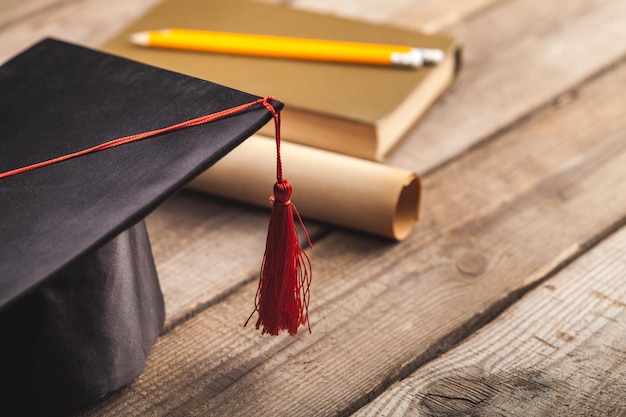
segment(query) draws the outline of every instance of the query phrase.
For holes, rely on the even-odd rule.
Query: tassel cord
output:
[[[265,251],[261,267],[259,284],[255,298],[255,308],[244,324],[246,326],[254,314],[258,311],[257,329],[262,328],[262,334],[278,335],[280,331],[287,330],[290,335],[295,335],[300,325],[307,325],[310,333],[311,329],[308,314],[312,273],[311,262],[305,251],[300,247],[294,217],[295,213],[311,248],[311,240],[300,215],[291,199],[293,189],[291,183],[283,177],[280,143],[281,116],[269,102],[265,100],[264,105],[272,114],[274,119],[277,155],[276,160],[276,181],[273,194],[270,198],[272,206]]]
[[[167,133],[185,128],[204,124],[224,118],[244,111],[257,105],[262,104],[267,108],[272,108],[275,114],[276,112],[268,101],[277,99],[273,96],[269,96],[254,101],[213,113],[165,127],[152,130],[115,139],[78,151],[36,163],[0,173],[0,179],[12,176],[29,171],[47,166],[91,153],[108,149],[165,133]]]

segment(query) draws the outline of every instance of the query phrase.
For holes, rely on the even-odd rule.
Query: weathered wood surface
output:
[[[626,65],[621,65],[580,86],[571,100],[546,107],[509,132],[426,177],[424,220],[408,241],[396,245],[349,233],[334,233],[321,240],[313,253],[316,271],[312,310],[313,334],[302,337],[261,338],[238,325],[256,289],[252,282],[163,336],[150,357],[148,370],[135,382],[83,415],[118,415],[130,409],[136,415],[345,415],[365,405],[368,401],[493,318],[527,290],[545,279],[626,222],[626,195],[614,191],[626,187],[626,102],[617,86],[626,82]]]
[[[332,0],[288,0],[284,1],[268,0],[261,0],[269,3],[282,4],[301,9],[340,16],[348,18],[366,21],[429,31],[441,31],[463,19],[474,14],[501,0],[468,0],[464,1],[452,0],[421,0],[417,2],[413,0],[391,0],[348,1],[339,2]]]
[[[191,193],[180,193],[151,215],[148,222],[168,309],[168,330],[152,351],[145,374],[132,384],[84,411],[81,415],[341,415],[355,411],[404,378],[489,322],[530,288],[542,282],[621,225],[626,215],[626,195],[615,191],[626,187],[626,105],[621,88],[626,81],[623,63],[626,1],[538,1],[494,0],[419,2],[375,0],[313,6],[309,1],[268,1],[409,27],[445,28],[465,45],[465,66],[458,81],[390,157],[391,163],[426,173],[422,220],[409,240],[398,245],[355,233],[316,228],[312,317],[314,334],[295,337],[266,338],[241,324],[251,309],[267,220],[266,211]],[[157,0],[37,0],[32,3],[0,0],[0,61],[5,59],[42,37],[52,35],[93,47],[103,42]],[[595,367],[600,379],[603,363]],[[604,333],[615,336],[615,326]]]
[[[626,247],[626,228],[621,230],[526,296],[490,324],[460,346],[422,368],[397,384],[355,415],[359,417],[400,416],[464,416],[469,415],[492,416],[626,416],[626,259],[623,252]]]
[[[3,62],[15,54],[45,37],[54,37],[64,40],[72,41],[86,46],[95,47],[103,43],[126,26],[129,22],[138,17],[150,6],[156,4],[159,0],[135,0],[131,1],[115,0],[0,0],[0,62]]]

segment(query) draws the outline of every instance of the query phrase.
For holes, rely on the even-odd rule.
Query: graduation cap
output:
[[[67,412],[122,386],[142,372],[148,352],[161,331],[164,319],[164,306],[143,218],[182,186],[217,161],[271,119],[279,122],[280,101],[259,97],[208,82],[56,40],[47,39],[35,45],[0,67],[0,264],[0,370],[6,383],[0,391],[0,415],[54,415]],[[303,300],[296,297],[298,325],[306,322]],[[269,333],[292,329],[277,319]],[[279,172],[278,192],[291,193]],[[282,195],[277,206],[291,208],[288,196]],[[260,299],[273,297],[258,294],[256,309],[260,312]],[[279,303],[278,309],[293,309],[293,302],[288,306]],[[122,137],[125,143],[106,146]],[[284,245],[265,251],[284,251]],[[256,327],[268,325],[260,317]],[[303,256],[295,252],[296,264]],[[270,300],[273,309],[278,301]]]

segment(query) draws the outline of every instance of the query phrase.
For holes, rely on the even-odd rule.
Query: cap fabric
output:
[[[89,402],[129,382],[143,370],[146,355],[163,326],[164,307],[143,218],[174,192],[226,154],[272,118],[271,113],[261,105],[220,120],[171,132],[0,179],[0,371],[7,383],[0,393],[0,415],[58,415]],[[0,173],[78,151],[118,138],[156,129],[253,101],[259,97],[208,82],[48,38],[0,66]],[[280,110],[279,101],[271,104]]]

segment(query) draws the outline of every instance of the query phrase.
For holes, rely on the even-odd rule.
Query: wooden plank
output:
[[[446,31],[450,28],[461,22],[481,13],[485,10],[491,7],[495,7],[501,0],[468,0],[464,2],[435,0],[421,0],[419,11],[410,4],[404,8],[396,10],[388,16],[388,20],[397,26],[434,32]]]
[[[38,13],[45,13],[50,9],[60,5],[58,4],[64,0],[33,0],[29,1],[17,0],[2,0],[0,3],[0,10],[2,10],[2,14],[0,14],[0,30],[6,27],[14,24],[18,24]]]
[[[343,1],[339,3],[332,0],[290,0],[286,2],[292,7],[307,10],[377,23],[390,24],[395,26],[434,32],[441,31],[482,10],[495,4],[502,0],[468,0],[464,1],[452,0],[421,0],[417,3],[413,0],[397,0],[391,3],[387,0],[351,1]],[[262,0],[268,2],[277,3],[273,0]]]
[[[315,265],[311,312],[313,335],[267,338],[240,326],[250,310],[256,286],[253,282],[160,338],[151,355],[146,371],[137,381],[81,414],[103,416],[131,412],[135,415],[344,415],[358,409],[394,382],[401,379],[490,320],[527,289],[582,252],[590,244],[625,221],[626,195],[614,191],[626,187],[626,103],[618,87],[626,82],[626,66],[622,65],[579,89],[573,101],[545,109],[510,132],[459,159],[425,179],[423,220],[414,234],[400,245],[356,234],[335,233],[320,242],[312,254]]]
[[[28,14],[21,11],[12,13],[22,17],[21,21],[0,28],[0,62],[3,62],[22,50],[41,39],[48,37],[54,37],[92,47],[97,47],[125,27],[127,23],[137,18],[150,6],[156,4],[159,0],[137,0],[133,1],[117,0],[73,0],[69,1],[50,2],[48,7],[43,1],[37,4],[42,6]]]
[[[626,415],[626,265],[624,258],[626,243],[626,228],[620,231],[518,302],[492,323],[463,344],[396,384],[355,415],[360,417],[387,416],[499,415],[522,416],[620,416]]]
[[[497,4],[479,15],[448,28],[448,32],[457,37],[464,46],[464,66],[455,85],[395,150],[389,157],[388,163],[423,173],[466,150],[477,143],[510,126],[527,115],[531,110],[549,102],[575,84],[594,74],[598,69],[610,64],[626,53],[626,43],[617,40],[626,38],[626,1],[600,0],[595,1],[579,0],[572,1],[514,0]]]

